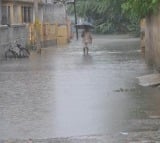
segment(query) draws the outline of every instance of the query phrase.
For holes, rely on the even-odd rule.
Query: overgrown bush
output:
[[[127,0],[77,0],[76,3],[76,7],[78,15],[78,16],[85,17],[92,20],[95,27],[95,32],[100,33],[104,33],[102,34],[109,33],[126,33],[134,31],[138,29],[138,23],[136,18],[133,19],[128,16],[124,11],[121,5]],[[70,6],[69,8],[69,12],[74,13],[74,8]]]
[[[144,17],[157,11],[159,7],[159,4],[160,0],[76,0],[76,7],[78,15],[79,16],[83,17],[87,17],[88,19],[92,19],[95,26],[95,32],[100,33],[125,33],[132,32],[137,34],[138,36],[139,30],[139,25],[140,19]],[[69,12],[73,14],[74,10],[74,7],[70,6],[69,8]]]

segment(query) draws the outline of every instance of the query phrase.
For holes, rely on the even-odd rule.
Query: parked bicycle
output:
[[[5,57],[8,58],[22,58],[29,57],[30,53],[28,49],[24,47],[16,41],[12,44],[13,43],[9,43],[9,48],[5,53]]]
[[[9,47],[7,51],[5,53],[5,58],[17,58],[18,57],[19,49],[15,47],[15,49],[12,44],[13,43],[9,43],[8,46]]]
[[[16,42],[16,45],[19,49],[19,55],[17,55],[21,58],[25,57],[29,57],[30,53],[30,51],[26,48],[24,47],[20,44]]]

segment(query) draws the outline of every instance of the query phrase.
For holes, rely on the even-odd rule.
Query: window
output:
[[[31,23],[33,20],[32,21],[33,17],[32,15],[33,13],[32,7],[24,6],[22,8],[22,22],[25,23]]]
[[[2,25],[11,24],[10,17],[10,6],[2,6]]]

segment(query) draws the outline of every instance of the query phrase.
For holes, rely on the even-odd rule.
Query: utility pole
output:
[[[74,8],[75,20],[75,24],[76,26],[77,24],[77,17],[76,4],[76,0],[74,0]],[[78,41],[78,30],[77,26],[76,27],[76,37]]]
[[[0,8],[0,26],[2,23],[2,9]],[[0,7],[2,6],[2,0],[0,0]]]
[[[38,18],[38,0],[34,0],[34,23]]]

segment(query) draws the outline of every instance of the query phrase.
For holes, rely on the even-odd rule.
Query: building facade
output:
[[[70,37],[68,33],[69,26],[67,22],[66,12],[65,9],[65,5],[58,3],[60,4],[56,4],[55,5],[54,0],[0,0],[0,59],[8,47],[8,43],[12,43],[16,40],[24,46],[29,43],[34,45],[38,38],[39,42],[48,42],[56,44],[57,43],[67,43],[67,42],[69,38]],[[38,27],[34,27],[38,24]]]
[[[1,24],[4,25],[20,24],[25,23],[33,23],[35,19],[36,15],[35,14],[35,1],[33,0],[2,0],[1,9]],[[41,11],[43,10],[41,9],[44,2],[40,0],[36,0],[37,5],[39,5],[39,7],[37,6],[39,9],[38,16],[40,20],[42,19],[43,15]]]
[[[62,4],[56,4],[55,5],[54,0],[0,0],[0,8],[1,6],[0,13],[0,20],[2,25],[23,24],[21,23],[34,23],[37,18],[41,23],[53,23],[58,22],[56,23],[64,24],[66,19],[66,15],[65,6]]]

